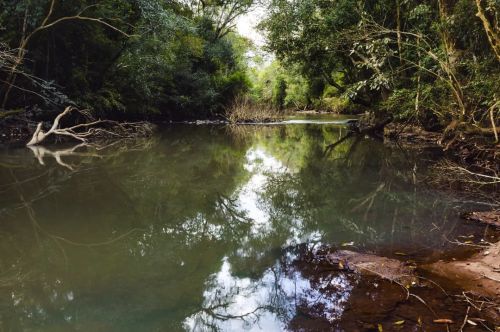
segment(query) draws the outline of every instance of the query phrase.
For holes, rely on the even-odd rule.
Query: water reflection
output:
[[[295,329],[298,322],[306,315],[308,319],[323,320],[327,325],[335,325],[342,316],[345,306],[349,299],[355,280],[344,273],[329,275],[316,275],[314,279],[304,274],[293,264],[300,258],[298,253],[291,251],[286,251],[277,264],[266,270],[259,279],[243,278],[234,275],[227,257],[223,259],[221,270],[208,278],[204,294],[203,309],[185,320],[185,329],[193,331],[203,331],[209,329],[228,331],[239,331],[243,330],[256,331],[282,331],[288,329]]]
[[[270,175],[278,173],[287,173],[286,167],[270,155],[266,154],[265,150],[258,148],[252,148],[247,152],[244,167],[251,175],[247,183],[242,186],[238,191],[237,200],[239,208],[246,212],[249,218],[253,221],[252,226],[252,233],[254,236],[260,234],[264,236],[272,231],[269,214],[262,208],[260,198]]]
[[[13,149],[0,151],[0,329],[15,331],[93,330],[97,331],[202,330],[267,330],[328,328],[343,321],[347,307],[355,298],[357,281],[350,275],[336,272],[312,270],[303,260],[320,243],[337,245],[351,241],[360,249],[394,248],[411,252],[441,248],[443,231],[450,239],[460,230],[455,203],[442,195],[424,190],[415,184],[426,161],[420,154],[412,156],[370,140],[357,141],[347,140],[325,156],[325,147],[343,136],[342,128],[326,125],[298,124],[292,126],[254,127],[229,131],[225,128],[204,126],[178,126],[167,128],[156,137],[129,145],[117,145],[101,150],[86,147],[62,154],[52,150]]]

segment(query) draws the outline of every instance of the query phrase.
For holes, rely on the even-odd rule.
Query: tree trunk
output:
[[[400,15],[401,11],[401,5],[400,0],[396,0],[396,11],[397,31],[397,36],[398,52],[400,63],[402,60],[402,45],[401,26],[401,19]]]
[[[483,24],[489,42],[495,54],[498,61],[500,61],[500,34],[498,30],[497,32],[497,27],[492,26],[490,22],[486,16],[485,12],[481,5],[481,0],[476,0],[476,5],[479,12],[475,15],[479,17]]]
[[[420,83],[421,79],[420,68],[417,74],[417,83],[415,101],[415,112],[417,116],[417,118],[420,112],[419,106],[420,102]],[[419,69],[421,66],[420,47],[420,40],[421,39],[417,38],[417,51],[418,65]]]

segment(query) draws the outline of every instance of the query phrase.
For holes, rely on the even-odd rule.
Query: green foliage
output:
[[[250,95],[254,102],[258,102],[266,104],[271,104],[280,109],[284,108],[293,109],[299,108],[301,109],[308,105],[308,84],[304,77],[292,66],[286,70],[282,67],[279,61],[274,61],[269,64],[258,67],[251,68],[250,73],[251,86]]]
[[[409,0],[402,1],[384,0],[375,1],[269,0],[265,17],[260,26],[268,38],[267,49],[276,54],[276,60],[267,65],[258,57],[248,58],[251,42],[233,32],[236,17],[248,12],[254,0],[199,1],[125,0],[78,0],[56,1],[51,16],[47,17],[52,0],[4,0],[0,9],[0,44],[5,54],[20,47],[25,37],[30,36],[21,61],[7,109],[36,104],[49,108],[71,102],[89,107],[104,116],[121,118],[172,118],[205,117],[220,113],[244,93],[254,102],[279,108],[298,109],[312,108],[340,112],[359,110],[361,106],[393,114],[397,119],[438,119],[444,126],[447,121],[486,122],[489,107],[498,101],[500,64],[493,53],[482,22],[476,15],[476,3],[468,0],[448,0],[443,11],[437,2]],[[500,8],[497,1],[482,1],[486,15],[494,27]],[[9,66],[1,65],[0,78],[3,82],[10,80]],[[72,17],[40,30],[41,24],[49,24],[65,17]],[[1,84],[0,97],[7,95],[8,84]],[[76,14],[91,20],[75,19]],[[420,115],[432,113],[432,117]]]
[[[286,95],[287,85],[285,79],[282,77],[278,77],[278,78],[275,83],[275,85],[273,89],[273,104],[279,109],[283,109],[285,105],[285,101]]]
[[[269,14],[260,27],[269,36],[268,49],[274,52],[284,67],[295,66],[308,85],[307,104],[316,108],[340,110],[351,110],[353,104],[359,104],[388,113],[401,120],[412,119],[425,125],[439,122],[442,126],[454,120],[491,126],[487,121],[487,111],[495,102],[500,94],[500,88],[497,78],[500,71],[500,65],[491,48],[482,22],[476,15],[478,10],[475,2],[466,0],[440,1],[392,1],[386,0],[362,2],[343,0],[333,2],[320,0],[301,1],[297,0],[271,0],[267,10]],[[493,27],[500,12],[498,1],[482,1]]]
[[[244,55],[249,47],[249,42],[231,32],[230,26],[221,28],[221,22],[217,21],[211,13],[227,14],[223,3],[210,3],[211,12],[199,11],[182,1],[106,0],[98,2],[69,0],[71,1],[54,1],[54,10],[47,22],[53,22],[60,18],[78,15],[93,18],[101,18],[102,22],[74,19],[69,19],[37,32],[27,46],[27,55],[23,65],[23,71],[49,82],[55,82],[61,91],[77,103],[94,109],[97,113],[112,117],[204,117],[219,112],[238,95],[246,91],[249,83],[246,74],[246,65]],[[36,30],[42,24],[49,11],[51,0],[21,1],[7,0],[0,10],[0,20],[7,33],[0,34],[0,43],[6,43],[12,48],[17,48],[22,40],[23,18],[26,13],[27,21],[25,29],[28,33]],[[45,103],[36,96],[15,88],[8,107],[15,107],[19,103]],[[21,78],[17,78],[17,84],[28,89],[28,83]],[[246,0],[243,9],[248,7],[253,2]],[[9,74],[0,72],[0,78],[4,78]],[[126,38],[118,29],[131,36]],[[233,12],[230,22],[237,17]]]
[[[398,120],[402,120],[406,119],[411,118],[414,112],[415,106],[415,101],[416,91],[412,89],[407,89],[403,88],[401,89],[394,90],[390,97],[385,101],[381,104],[381,108],[388,113],[395,114],[395,118]]]
[[[349,100],[348,98],[342,96],[338,97],[324,97],[318,102],[318,106],[315,109],[331,111],[332,112],[342,114],[344,113],[349,114],[354,114],[358,113],[358,112]]]

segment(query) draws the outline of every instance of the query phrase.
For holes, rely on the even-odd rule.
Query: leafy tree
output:
[[[252,1],[203,2],[203,10],[197,10],[193,4],[182,1],[104,0],[96,4],[92,1],[8,0],[0,10],[0,21],[8,33],[2,33],[0,41],[10,48],[19,50],[12,69],[6,72],[3,65],[0,78],[7,82],[1,92],[4,99],[4,109],[36,104],[46,108],[73,102],[93,109],[101,115],[118,118],[186,117],[191,116],[201,117],[217,113],[237,95],[246,90],[248,83],[245,72],[246,68],[242,57],[248,44],[231,32],[236,18],[250,8]],[[68,97],[59,101],[48,93],[54,91]],[[43,83],[36,86],[27,77],[41,79]],[[27,74],[16,80],[21,72]]]
[[[431,127],[447,126],[450,131],[459,130],[472,133],[490,134],[498,124],[498,97],[500,86],[495,78],[500,72],[500,64],[495,47],[499,29],[493,24],[500,5],[494,1],[441,0],[437,1],[377,1],[363,2],[338,0],[333,2],[320,0],[302,1],[271,0],[268,7],[268,16],[260,26],[268,35],[268,49],[276,53],[279,60],[286,66],[297,65],[309,84],[311,101],[324,99],[325,95],[348,98],[353,103],[363,104],[380,113],[390,113],[402,119],[410,119]]]
[[[279,77],[277,80],[276,84],[274,87],[274,103],[278,109],[283,109],[285,105],[286,92],[287,86],[285,79],[283,77]]]

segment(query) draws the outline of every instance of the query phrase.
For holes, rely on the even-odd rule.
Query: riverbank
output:
[[[461,192],[468,195],[489,196],[489,201],[500,202],[500,192],[498,188],[500,184],[500,144],[494,144],[482,137],[459,137],[444,139],[443,133],[427,131],[420,127],[395,123],[383,124],[377,130],[377,135],[382,129],[386,144],[395,144],[406,149],[435,149],[441,151],[444,158],[439,158],[431,167],[431,172],[426,180],[427,184],[440,189]],[[42,123],[42,127],[46,132],[52,125],[53,118],[41,117],[41,113],[26,112],[21,114],[13,115],[0,120],[0,144],[7,145],[22,145],[27,143],[35,131],[38,124]],[[285,114],[273,113],[271,117],[264,117],[258,121],[245,119],[249,112],[236,108],[241,115],[232,119],[241,122],[233,122],[229,119],[219,118],[214,119],[158,122],[158,125],[184,124],[201,125],[265,125],[288,124],[307,124],[310,117],[319,116],[324,117],[326,113],[296,112],[288,116],[290,120],[285,121]],[[321,124],[329,124],[344,125],[355,134],[361,130],[361,135],[364,135],[364,126],[371,130],[372,119],[368,118],[363,121],[344,119],[333,121],[326,119],[322,119]],[[82,120],[70,115],[69,119],[62,121],[71,125],[82,124]],[[152,128],[151,122],[143,122],[143,126]],[[61,140],[72,139],[65,136],[59,136]],[[120,127],[120,122],[112,122]],[[318,122],[313,119],[311,123]],[[308,118],[302,121],[302,117]]]
[[[426,185],[434,188],[464,195],[490,204],[490,208],[486,207],[484,211],[474,212],[463,212],[462,217],[465,222],[476,224],[478,228],[483,228],[485,233],[489,233],[491,238],[481,238],[479,242],[471,236],[453,240],[460,252],[467,253],[474,252],[459,259],[452,257],[440,259],[435,262],[424,264],[420,268],[431,275],[454,285],[465,293],[471,292],[482,297],[492,299],[490,303],[494,310],[490,310],[489,314],[498,326],[500,317],[500,256],[500,242],[496,242],[500,233],[500,194],[498,190],[500,183],[500,144],[481,136],[467,136],[445,137],[444,133],[430,132],[418,126],[407,126],[400,124],[391,124],[385,128],[384,135],[388,144],[397,144],[405,149],[438,149],[443,152],[443,157],[432,166],[428,175],[424,181]]]
[[[316,278],[327,279],[333,275],[346,274],[358,279],[356,301],[344,314],[345,328],[355,329],[361,326],[367,330],[390,331],[396,330],[437,331],[447,330],[451,331],[474,330],[497,330],[500,325],[500,242],[490,243],[486,240],[498,241],[499,231],[491,229],[483,233],[485,240],[478,234],[464,236],[455,240],[456,246],[432,254],[426,253],[409,253],[399,252],[383,247],[366,252],[357,250],[352,244],[345,244],[340,247],[331,247],[327,246],[311,251],[301,259],[300,264]]]
[[[499,305],[498,309],[500,309],[500,302],[497,301],[500,299],[500,242],[485,245],[476,253],[472,256],[466,259],[454,260],[449,261],[445,260],[440,260],[431,264],[421,266],[420,268],[450,281],[456,284],[466,291],[475,293],[491,299],[491,300]],[[500,316],[495,317],[499,320]],[[496,313],[500,315],[500,311]]]
[[[495,143],[492,137],[458,135],[450,138],[439,132],[430,132],[420,127],[400,124],[389,124],[384,131],[385,144],[394,144],[409,151],[421,149],[433,149],[439,151],[443,155],[431,166],[425,181],[427,185],[442,190],[462,193],[468,196],[479,197],[483,200],[491,202],[500,206],[500,143]]]
[[[32,121],[23,115],[13,115],[0,119],[0,144],[12,144],[16,145],[21,144],[23,141],[28,142],[29,138],[33,133],[35,127],[31,128]]]

